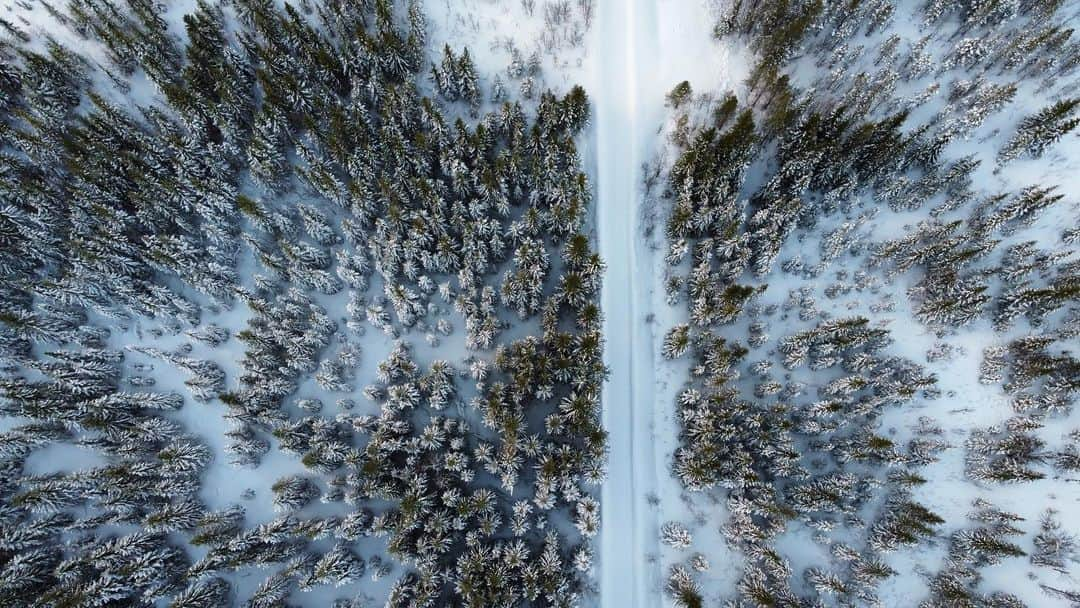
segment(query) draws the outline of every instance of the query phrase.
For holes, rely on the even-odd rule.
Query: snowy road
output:
[[[660,605],[657,564],[658,544],[656,513],[648,506],[647,497],[656,493],[657,481],[652,424],[654,413],[654,379],[652,334],[644,319],[649,308],[650,252],[639,234],[641,167],[646,158],[648,136],[653,135],[655,109],[641,102],[648,90],[645,75],[652,75],[656,49],[655,0],[601,0],[594,30],[594,92],[596,104],[598,250],[608,265],[602,297],[606,340],[605,360],[612,373],[603,393],[604,423],[610,438],[609,475],[602,491],[602,526],[600,553],[600,595],[603,608],[652,608]]]

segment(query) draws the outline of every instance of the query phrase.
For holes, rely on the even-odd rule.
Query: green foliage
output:
[[[999,163],[1006,162],[1025,154],[1039,159],[1048,147],[1080,125],[1080,116],[1074,116],[1075,111],[1080,104],[1080,97],[1063,99],[1022,120],[1019,125],[1015,134],[1002,148],[998,156]]]
[[[677,109],[691,98],[693,91],[689,81],[682,81],[673,88],[667,95],[667,103],[670,108]]]

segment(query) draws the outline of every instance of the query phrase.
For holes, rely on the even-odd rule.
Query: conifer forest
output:
[[[0,608],[1080,608],[1080,263],[1080,4],[1080,0],[3,0],[0,12]]]

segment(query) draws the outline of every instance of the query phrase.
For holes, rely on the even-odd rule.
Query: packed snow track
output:
[[[595,37],[594,87],[596,106],[598,246],[608,267],[602,297],[606,338],[605,361],[611,372],[603,394],[604,424],[610,435],[609,475],[602,491],[602,525],[600,555],[600,597],[603,608],[653,608],[661,604],[654,561],[658,550],[656,513],[649,509],[648,497],[655,494],[657,478],[652,434],[653,402],[653,349],[651,333],[644,320],[648,307],[649,264],[643,263],[644,245],[639,235],[641,167],[645,157],[647,135],[654,131],[641,107],[643,74],[649,74],[656,38],[653,0],[600,0]]]

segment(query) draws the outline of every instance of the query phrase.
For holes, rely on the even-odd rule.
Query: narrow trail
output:
[[[653,431],[654,408],[654,349],[652,333],[644,318],[650,307],[651,253],[640,235],[642,164],[647,158],[649,136],[654,135],[653,109],[640,102],[650,94],[646,81],[652,74],[657,44],[654,0],[600,0],[595,31],[594,93],[596,112],[597,227],[599,251],[608,266],[601,301],[605,316],[605,361],[611,372],[603,392],[603,422],[609,433],[610,448],[608,478],[602,489],[602,529],[600,543],[600,605],[604,608],[654,608],[661,605],[657,557],[659,553],[657,515],[648,502],[657,489],[657,470]]]

